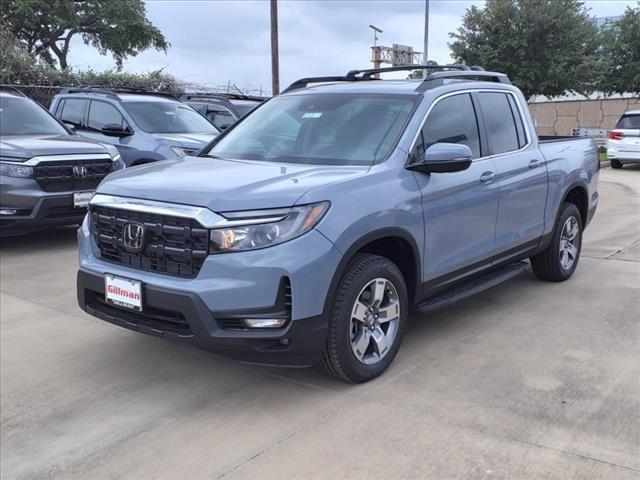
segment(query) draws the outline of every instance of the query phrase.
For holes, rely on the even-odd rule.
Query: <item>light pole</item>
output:
[[[425,15],[424,38],[424,43],[423,60],[423,64],[426,65],[428,64],[428,46],[429,24],[429,4],[430,0],[425,0]]]
[[[383,31],[377,27],[373,25],[369,25],[369,29],[370,27],[373,31],[374,39],[374,50],[376,47],[378,38],[377,33],[383,33]]]
[[[271,36],[271,52],[272,74],[272,95],[275,96],[279,94],[279,64],[278,41],[278,23],[277,4],[277,0],[271,0],[270,5]]]

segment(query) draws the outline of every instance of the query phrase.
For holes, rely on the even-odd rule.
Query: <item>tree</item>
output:
[[[584,4],[578,0],[488,0],[483,10],[472,5],[464,14],[462,27],[455,33],[449,33],[453,41],[449,46],[456,61],[472,65],[479,65],[485,69],[507,73],[528,99],[533,95],[560,96],[569,90],[585,94],[594,91],[597,87],[602,66],[597,60],[598,34],[597,29],[591,22]]]
[[[0,5],[0,20],[16,36],[28,53],[40,58],[50,65],[55,65],[54,54],[60,69],[68,69],[68,56],[71,39],[76,35],[80,35],[86,45],[91,45],[104,55],[110,52],[114,57],[117,67],[121,68],[124,60],[129,56],[134,56],[146,49],[151,48],[165,52],[170,45],[159,30],[146,17],[146,11],[142,0],[1,0]]]
[[[602,54],[606,67],[606,71],[602,79],[601,90],[607,93],[640,93],[640,1],[637,8],[628,7],[621,19],[612,25],[604,27],[602,34]]]

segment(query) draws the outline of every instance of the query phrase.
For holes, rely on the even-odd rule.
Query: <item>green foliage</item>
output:
[[[602,47],[601,51],[606,68],[601,84],[601,90],[607,93],[640,93],[640,1],[637,8],[628,7],[620,20],[614,24],[606,27],[602,33]]]
[[[0,5],[0,19],[17,38],[27,52],[52,66],[56,65],[54,54],[61,69],[69,68],[67,59],[71,40],[74,35],[80,35],[86,45],[91,45],[104,55],[110,52],[114,57],[117,67],[121,68],[124,60],[129,56],[134,56],[146,49],[151,48],[166,52],[169,44],[161,33],[146,17],[146,11],[142,0],[1,0]]]
[[[506,73],[528,98],[534,95],[559,96],[570,90],[585,94],[596,90],[604,66],[597,60],[598,36],[597,28],[589,21],[588,11],[580,0],[488,0],[483,10],[474,6],[467,10],[463,18],[463,24],[456,33],[449,33],[454,42],[449,44],[455,61],[480,66],[486,69]]]
[[[103,72],[88,71],[58,70],[43,61],[38,61],[28,54],[22,46],[9,31],[0,24],[0,83],[20,86],[21,90],[47,107],[52,97],[63,87],[99,86],[106,87],[124,87],[139,88],[144,90],[183,93],[185,85],[170,75],[160,70],[139,74],[130,74],[112,70]]]

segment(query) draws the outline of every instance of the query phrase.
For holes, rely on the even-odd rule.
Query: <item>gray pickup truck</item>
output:
[[[8,87],[0,87],[0,236],[14,236],[53,226],[80,224],[86,214],[89,201],[100,181],[110,173],[125,166],[116,148],[73,135],[67,127],[53,117],[47,110],[15,89]]]
[[[353,71],[344,76],[301,79],[226,130],[198,155],[114,173],[99,186],[79,235],[80,266],[77,281],[79,306],[94,316],[132,330],[188,342],[246,362],[295,366],[320,365],[347,382],[363,382],[378,376],[391,364],[401,345],[410,310],[431,311],[505,281],[529,268],[542,280],[563,281],[571,277],[578,263],[584,230],[596,212],[599,165],[596,144],[590,139],[538,138],[523,96],[504,74],[442,66],[422,80],[375,80],[374,74],[419,67]]]

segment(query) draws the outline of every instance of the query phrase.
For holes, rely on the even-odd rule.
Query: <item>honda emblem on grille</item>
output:
[[[144,245],[144,236],[145,230],[143,224],[135,222],[129,222],[124,224],[123,231],[123,237],[122,239],[125,249],[133,253],[137,253],[141,251]]]
[[[76,178],[86,178],[88,173],[86,167],[82,165],[75,165],[77,166],[73,166],[73,176]]]

